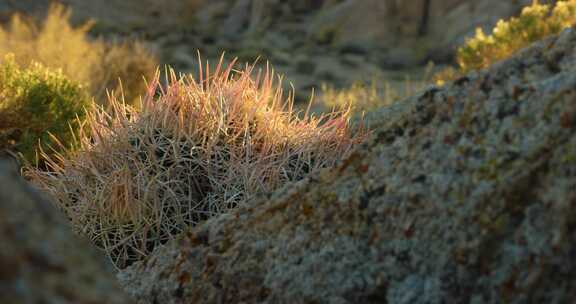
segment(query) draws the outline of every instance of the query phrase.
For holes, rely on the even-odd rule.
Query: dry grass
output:
[[[352,136],[349,131],[349,112],[333,113],[317,117],[306,115],[302,118],[292,112],[292,97],[285,98],[281,89],[276,85],[274,72],[269,69],[256,73],[250,65],[239,71],[233,69],[234,63],[224,67],[221,62],[212,72],[207,64],[197,80],[188,75],[178,77],[171,71],[167,73],[168,85],[160,86],[157,76],[150,84],[141,110],[136,110],[121,103],[113,97],[110,101],[114,109],[113,115],[98,109],[92,110],[80,136],[81,148],[70,157],[57,156],[48,159],[49,172],[29,168],[27,174],[34,183],[54,196],[79,232],[87,236],[98,246],[106,251],[117,267],[122,268],[150,253],[157,245],[162,244],[188,227],[244,204],[256,195],[274,190],[289,182],[299,180],[320,168],[332,166],[365,137],[365,131]]]
[[[157,64],[156,58],[139,43],[113,43],[105,42],[101,39],[92,39],[88,38],[88,32],[92,26],[91,22],[75,28],[70,25],[71,11],[60,4],[53,4],[50,8],[44,21],[40,24],[29,18],[15,14],[6,28],[0,27],[0,58],[9,53],[14,53],[20,66],[27,66],[35,62],[40,63],[48,68],[61,70],[64,75],[87,86],[92,95],[100,102],[106,100],[106,89],[118,91],[119,77],[123,82],[123,87],[127,102],[136,100],[140,93],[145,90],[145,84],[142,77],[152,78]]]
[[[322,103],[327,108],[345,109],[349,107],[356,113],[371,111],[381,107],[385,107],[414,94],[425,86],[417,82],[406,80],[400,88],[394,86],[390,83],[385,81],[381,82],[373,81],[368,84],[360,83],[356,83],[345,89],[338,89],[325,85],[322,86]]]
[[[413,81],[409,76],[405,76],[403,81],[399,80],[393,82],[375,78],[370,83],[359,82],[352,84],[349,88],[339,89],[323,84],[321,88],[321,103],[324,108],[342,110],[350,108],[355,113],[359,113],[372,111],[381,107],[385,107],[415,94],[429,85],[432,81],[433,72],[436,68],[433,64],[429,63],[417,78],[421,80]]]

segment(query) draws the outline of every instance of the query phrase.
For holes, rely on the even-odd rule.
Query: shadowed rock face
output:
[[[107,271],[101,257],[96,255],[90,245],[74,236],[66,221],[52,204],[26,185],[17,174],[16,167],[4,160],[0,160],[0,303],[131,303],[115,282],[112,273]]]
[[[141,303],[239,302],[258,303],[567,303],[576,296],[576,33],[569,29],[558,36],[544,40],[485,71],[470,75],[442,88],[433,88],[380,112],[372,118],[373,136],[335,170],[326,171],[225,216],[214,218],[158,250],[146,260],[120,273],[119,277],[126,290]]]

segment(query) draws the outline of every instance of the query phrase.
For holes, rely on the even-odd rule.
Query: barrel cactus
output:
[[[40,187],[53,195],[79,232],[86,235],[99,247],[105,250],[117,267],[122,268],[150,253],[157,245],[162,244],[187,228],[249,202],[254,196],[272,191],[288,183],[302,179],[311,172],[333,165],[365,136],[365,132],[350,132],[348,112],[332,113],[316,117],[308,114],[296,115],[290,95],[285,97],[271,68],[257,73],[251,64],[237,71],[234,62],[225,66],[222,61],[212,72],[207,64],[196,79],[189,75],[178,75],[169,70],[166,84],[162,86],[158,76],[150,82],[140,109],[131,108],[112,97],[113,114],[94,108],[87,114],[88,120],[81,132],[79,150],[64,157],[48,157],[49,171],[30,169],[27,174]]]

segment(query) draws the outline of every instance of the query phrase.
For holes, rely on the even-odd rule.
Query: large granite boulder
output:
[[[370,139],[335,169],[323,172],[227,215],[212,219],[159,249],[147,259],[121,272],[119,278],[125,289],[140,303],[546,303],[570,303],[576,296],[576,31],[571,29],[558,36],[541,41],[510,59],[495,65],[488,70],[466,76],[442,88],[435,87],[384,110],[370,119],[374,130]]]
[[[111,270],[104,262],[103,257],[99,254],[85,241],[74,235],[66,220],[54,205],[28,186],[20,177],[17,171],[17,166],[4,159],[0,161],[0,303],[131,303],[130,299],[124,294],[115,280]]]

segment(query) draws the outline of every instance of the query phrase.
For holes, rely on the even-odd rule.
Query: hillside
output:
[[[417,82],[428,76],[423,66],[430,62],[442,65],[452,62],[455,49],[474,33],[476,27],[491,29],[498,20],[519,13],[531,0],[511,1],[489,0],[414,0],[410,1],[350,0],[283,1],[275,0],[171,0],[158,2],[153,0],[111,0],[107,1],[61,0],[73,9],[73,21],[78,24],[92,18],[96,22],[92,32],[113,39],[120,37],[136,37],[145,41],[160,54],[162,64],[168,64],[182,71],[197,71],[197,49],[207,58],[215,62],[224,50],[230,58],[238,56],[241,61],[251,62],[257,59],[270,61],[277,70],[287,76],[286,89],[293,83],[298,101],[307,101],[313,87],[318,92],[322,82],[343,88],[355,82],[376,79],[389,81],[401,90],[406,77]],[[19,0],[0,5],[0,17],[16,10],[42,16],[50,0]]]

